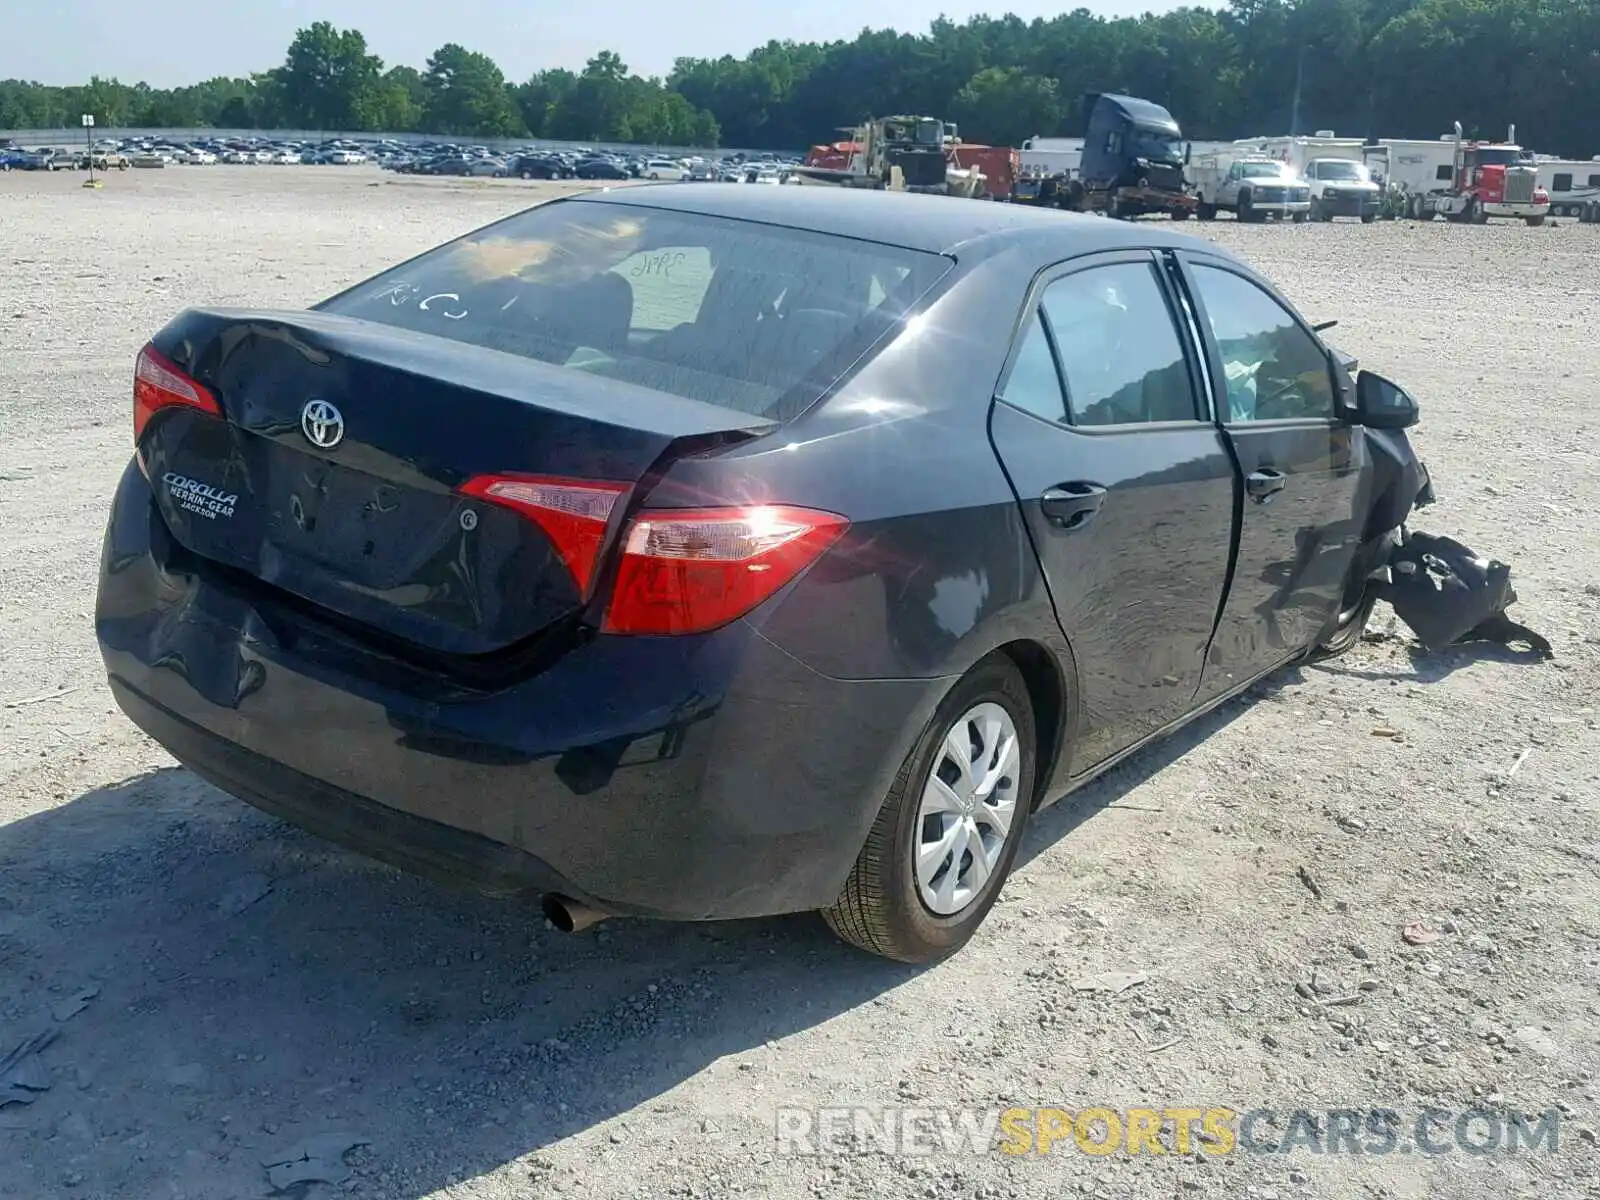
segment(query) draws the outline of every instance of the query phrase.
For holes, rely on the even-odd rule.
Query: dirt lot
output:
[[[1271,272],[1314,320],[1340,318],[1335,341],[1413,388],[1426,410],[1417,438],[1442,494],[1426,522],[1514,563],[1522,617],[1557,645],[1549,664],[1491,646],[1423,657],[1398,635],[1370,640],[1336,665],[1290,671],[1040,818],[997,912],[965,954],[919,973],[850,952],[807,917],[705,928],[619,922],[573,938],[545,931],[537,915],[405,878],[275,823],[188,776],[119,716],[104,686],[90,621],[105,505],[129,452],[131,363],[144,338],[187,302],[300,305],[554,190],[554,185],[409,181],[358,168],[209,168],[117,175],[93,193],[74,174],[0,176],[0,1056],[42,1021],[59,1035],[24,1066],[33,1103],[0,1108],[0,1196],[250,1197],[270,1190],[262,1160],[310,1135],[343,1133],[356,1196],[776,1196],[1600,1197],[1595,1133],[1600,1045],[1600,534],[1600,408],[1600,228],[1389,224],[1200,228]],[[1558,1153],[1228,1154],[1001,1155],[778,1154],[772,1131],[779,1106],[1392,1107],[1406,1123],[1423,1107],[1562,1112]],[[1075,990],[1074,982],[1112,971],[1148,977],[1117,995]],[[1425,947],[1401,941],[1412,920],[1443,934]]]

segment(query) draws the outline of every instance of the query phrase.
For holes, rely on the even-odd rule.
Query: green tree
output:
[[[977,72],[952,99],[951,110],[966,140],[984,140],[995,144],[1016,146],[1029,136],[1054,134],[1061,121],[1062,111],[1055,80],[1031,74],[1019,67],[990,67]]]
[[[360,33],[319,22],[297,32],[280,67],[245,79],[215,79],[169,90],[96,77],[81,87],[53,87],[20,80],[0,80],[0,128],[76,128],[80,112],[93,112],[101,125],[357,128],[484,136],[528,132],[547,138],[798,149],[872,116],[913,113],[958,120],[967,136],[1008,143],[1038,132],[1082,133],[1082,95],[1100,90],[1123,90],[1164,103],[1194,139],[1231,138],[1274,132],[1331,128],[1341,133],[1435,138],[1459,119],[1469,132],[1499,137],[1513,120],[1524,143],[1572,158],[1600,154],[1600,0],[1226,0],[1222,9],[1187,7],[1139,17],[1102,18],[1080,7],[1045,20],[1007,16],[935,21],[920,33],[870,28],[851,39],[823,43],[769,42],[742,56],[680,59],[666,80],[639,77],[613,51],[600,52],[581,73],[547,69],[512,89],[489,57],[446,45],[419,71],[407,65],[385,70]]]
[[[426,101],[423,113],[424,128],[429,132],[487,137],[515,136],[525,131],[523,122],[500,68],[487,56],[451,43],[440,48],[429,58],[423,79]]]
[[[382,76],[363,108],[363,128],[391,132],[409,132],[420,129],[427,100],[427,89],[422,75],[416,69],[402,65],[393,67]]]
[[[280,118],[290,125],[307,129],[352,130],[372,128],[370,121],[383,109],[378,94],[382,69],[381,59],[368,53],[364,37],[358,30],[337,30],[325,20],[299,30],[290,45],[284,64],[273,72]]]
[[[533,137],[560,138],[566,135],[558,131],[565,127],[566,119],[565,107],[576,86],[578,76],[569,70],[555,69],[539,72],[515,90],[515,100],[526,127]]]

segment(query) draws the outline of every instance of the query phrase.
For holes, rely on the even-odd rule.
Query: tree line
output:
[[[852,40],[823,43],[770,42],[742,57],[680,58],[666,78],[639,76],[613,52],[600,52],[579,72],[554,68],[513,83],[488,55],[453,44],[440,47],[421,68],[384,64],[358,32],[319,22],[297,32],[281,66],[245,78],[220,78],[169,90],[96,77],[79,88],[0,80],[0,128],[76,127],[80,113],[94,113],[100,126],[270,128],[424,133],[459,137],[526,136],[550,139],[799,150],[869,116],[911,112],[957,121],[966,139],[1013,145],[1030,136],[1082,133],[1081,96],[1090,91],[1124,91],[1166,104],[1192,138],[1219,139],[1331,128],[1341,134],[1436,138],[1459,119],[1469,133],[1497,137],[1514,121],[1521,141],[1546,152],[1582,157],[1600,153],[1600,0],[1230,0],[1226,9],[1187,8],[1135,18],[1101,18],[1081,9],[1048,20],[978,17],[960,24],[940,18],[922,35],[867,29]]]

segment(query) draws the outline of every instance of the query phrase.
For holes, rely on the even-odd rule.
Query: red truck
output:
[[[1407,217],[1426,221],[1440,215],[1457,222],[1483,224],[1493,217],[1517,218],[1532,226],[1543,225],[1550,208],[1550,196],[1537,182],[1537,172],[1531,152],[1515,144],[1515,126],[1510,126],[1506,143],[1463,141],[1461,123],[1455,122],[1454,172],[1448,187],[1412,194],[1407,204]]]

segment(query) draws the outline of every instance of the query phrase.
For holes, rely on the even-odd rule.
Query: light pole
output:
[[[89,173],[89,179],[82,185],[87,188],[98,188],[102,186],[95,178],[94,171],[92,133],[95,123],[95,117],[91,114],[83,114],[81,118],[82,125],[85,131],[86,151]]]

